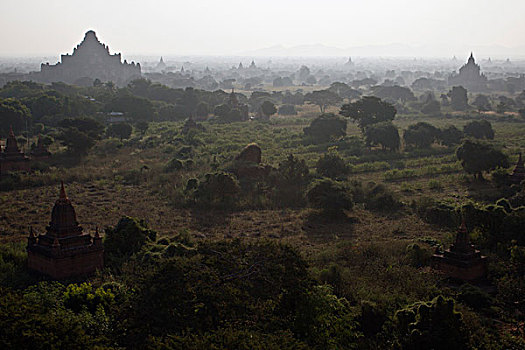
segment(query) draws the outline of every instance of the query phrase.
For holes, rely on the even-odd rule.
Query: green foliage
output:
[[[176,158],[174,158],[170,160],[166,166],[165,169],[166,172],[172,172],[183,169],[183,165],[184,166],[182,161]]]
[[[274,182],[275,184],[275,188],[273,195],[274,202],[278,207],[289,206],[293,207],[305,205],[304,193],[310,181],[311,177],[309,169],[304,160],[299,159],[290,154],[287,159],[280,163],[277,172]]]
[[[438,296],[431,301],[426,303],[417,303],[406,308],[397,311],[395,315],[395,321],[398,331],[398,339],[402,349],[432,349],[439,350],[464,349],[468,348],[469,343],[468,334],[463,323],[461,313],[455,311],[455,305],[454,300],[445,298]]]
[[[395,211],[399,209],[402,205],[391,190],[388,189],[385,185],[381,184],[376,184],[372,182],[367,184],[364,191],[365,208],[369,210],[383,212]]]
[[[383,122],[377,123],[367,126],[364,132],[365,139],[368,146],[379,145],[384,149],[392,151],[398,150],[400,146],[400,139],[397,127],[393,123],[389,122]]]
[[[476,310],[489,307],[493,302],[493,301],[489,294],[477,287],[469,284],[465,284],[460,287],[459,291],[458,300],[463,303]]]
[[[22,103],[18,99],[10,98],[5,99],[0,99],[0,135],[5,138],[8,134],[11,126],[14,132],[18,134],[25,130],[26,123],[31,122],[31,113],[29,109]]]
[[[370,125],[382,122],[391,122],[397,113],[395,108],[392,104],[383,101],[379,98],[371,96],[366,96],[361,99],[353,103],[343,105],[340,110],[340,114],[351,119],[357,123],[361,129],[363,131]]]
[[[427,249],[423,248],[417,243],[412,243],[407,246],[405,252],[406,257],[412,266],[417,267],[421,267],[429,265],[432,254],[432,252]]]
[[[377,97],[382,99],[386,99],[394,101],[400,101],[404,103],[410,101],[414,101],[416,99],[413,93],[409,88],[396,85],[392,86],[377,85],[377,86],[372,87],[373,95]]]
[[[92,318],[84,315],[78,317],[73,313],[58,306],[50,310],[42,305],[28,300],[20,293],[0,287],[0,347],[4,349],[63,349],[68,348],[72,349],[93,348],[101,344],[107,344],[105,348],[111,349],[111,342],[102,334],[97,329],[92,331],[86,327],[91,322]]]
[[[295,331],[301,338],[305,338],[309,345],[314,348],[323,349],[338,349],[343,347],[347,349],[351,349],[358,348],[358,340],[362,337],[362,333],[358,329],[356,315],[345,298],[339,298],[334,295],[330,286],[316,286],[311,289],[302,303],[298,307],[298,314],[295,321]]]
[[[321,176],[326,177],[333,179],[341,178],[345,176],[349,173],[349,169],[344,160],[340,157],[338,153],[334,151],[331,151],[320,157],[316,164],[317,171]]]
[[[265,100],[261,105],[261,110],[264,115],[267,119],[269,119],[271,115],[275,114],[277,111],[277,107],[276,109],[275,104],[270,101]]]
[[[79,284],[72,284],[68,285],[63,297],[65,306],[77,313],[81,312],[82,310],[86,310],[94,314],[99,308],[108,309],[110,305],[114,302],[115,297],[110,288],[106,290],[100,287],[96,288],[89,283],[83,283]]]
[[[156,237],[156,232],[147,228],[147,225],[145,221],[127,216],[123,216],[119,221],[115,227],[108,227],[105,231],[104,243],[105,261],[108,266],[117,268],[121,266],[124,261],[134,254],[140,251],[147,242],[155,241]]]
[[[448,96],[450,97],[451,101],[451,106],[454,110],[459,111],[463,111],[467,109],[468,105],[467,90],[461,86],[454,86],[450,92],[449,90]]]
[[[347,188],[341,184],[330,179],[324,179],[314,182],[307,194],[308,201],[311,206],[322,209],[325,214],[330,217],[338,217],[344,215],[344,210],[352,209],[353,205],[352,197]]]
[[[197,204],[201,206],[222,209],[233,209],[237,204],[238,197],[240,192],[240,187],[238,181],[230,174],[219,172],[206,174],[204,180],[200,182],[196,191],[195,192],[195,199]]]
[[[463,132],[454,126],[450,125],[443,129],[438,133],[438,139],[440,143],[446,146],[451,146],[456,145],[460,143],[463,137]]]
[[[457,149],[456,154],[457,157],[466,172],[472,174],[477,175],[480,180],[482,177],[482,172],[486,171],[487,172],[495,169],[499,167],[506,168],[510,165],[507,156],[499,150],[488,144],[481,143],[476,141],[465,140],[461,146]]]
[[[295,318],[298,307],[311,283],[304,260],[290,246],[266,242],[246,243],[237,240],[230,242],[209,242],[200,244],[192,256],[180,256],[159,261],[157,265],[150,265],[150,270],[137,273],[134,287],[137,292],[131,306],[129,317],[129,332],[122,341],[139,347],[149,335],[158,337],[169,334],[178,335],[186,333],[210,332],[221,326],[251,324],[261,327],[271,326],[276,330],[282,329]]]
[[[374,302],[366,301],[361,302],[361,314],[359,318],[359,322],[361,326],[363,332],[366,337],[371,337],[375,335],[380,332],[384,324],[387,320],[386,310],[385,310]]]
[[[434,143],[437,138],[439,134],[439,130],[432,125],[424,122],[419,122],[409,126],[407,130],[404,133],[403,137],[406,145],[413,145],[420,148],[428,148]]]
[[[465,135],[473,137],[477,139],[490,139],[490,140],[494,138],[494,132],[492,126],[490,122],[486,120],[474,120],[466,124],[463,131]]]
[[[279,115],[297,115],[297,112],[295,106],[291,104],[287,104],[280,106],[278,112]]]
[[[437,100],[431,99],[422,106],[421,111],[423,114],[430,115],[439,115],[441,112],[441,106],[439,102]]]
[[[154,338],[148,339],[148,344],[149,348],[160,349],[183,349],[192,350],[215,349],[261,350],[273,349],[292,350],[308,350],[307,344],[301,341],[296,339],[290,331],[282,331],[269,334],[258,330],[239,329],[239,327],[232,327],[230,328],[223,328],[202,334],[187,334],[182,336],[168,335],[167,339],[161,338]]]
[[[328,90],[333,92],[340,96],[343,99],[347,99],[351,100],[360,97],[361,93],[360,91],[351,88],[351,87],[344,83],[338,82],[333,82],[328,89]]]
[[[154,112],[153,105],[151,101],[145,98],[134,96],[130,94],[122,94],[115,97],[104,106],[104,110],[107,112],[121,112],[123,113],[134,121],[150,121],[154,120]]]
[[[325,113],[326,107],[330,105],[334,105],[340,102],[343,99],[337,94],[328,89],[326,90],[322,90],[314,91],[305,95],[304,99],[306,101],[319,106],[321,113]]]
[[[146,121],[140,121],[136,123],[135,126],[139,132],[143,135],[145,134],[149,127],[149,123]]]
[[[21,243],[9,243],[5,244],[0,244],[0,286],[15,288],[21,287],[33,282],[33,280],[27,270],[27,254],[25,250],[25,244]]]
[[[77,128],[72,127],[62,129],[60,133],[57,135],[56,139],[60,141],[62,145],[67,147],[68,151],[72,154],[81,156],[86,155],[91,148],[95,145],[95,139],[91,137],[87,134],[77,129]]]
[[[478,111],[488,111],[492,108],[489,100],[487,96],[482,94],[478,94],[472,104],[478,108]]]
[[[304,134],[311,142],[316,143],[324,143],[329,141],[333,139],[338,139],[345,136],[346,132],[347,122],[342,118],[337,116],[332,113],[327,113],[321,115],[313,120],[310,125],[304,129]]]
[[[131,135],[132,131],[132,127],[130,124],[126,123],[116,123],[108,126],[106,133],[108,137],[113,137],[121,139],[119,140],[125,139],[129,139]]]

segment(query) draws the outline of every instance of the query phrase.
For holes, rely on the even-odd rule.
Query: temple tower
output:
[[[432,266],[441,271],[450,277],[465,280],[476,280],[485,277],[486,273],[486,257],[481,255],[480,251],[475,249],[470,242],[469,235],[464,219],[463,218],[462,223],[457,232],[455,242],[451,245],[450,249],[446,250],[442,253],[437,253],[432,256]]]
[[[88,275],[103,267],[103,251],[102,240],[97,229],[93,237],[83,231],[82,227],[78,224],[75,210],[66,194],[63,183],[61,183],[60,194],[52,210],[50,223],[46,228],[46,234],[36,236],[31,228],[27,246],[28,258],[28,268],[50,276],[55,279],[62,279],[77,276]]]
[[[0,154],[0,175],[5,174],[12,171],[21,171],[30,172],[30,162],[29,158],[24,155],[19,148],[12,128],[11,127],[6,141],[6,145],[4,149]]]

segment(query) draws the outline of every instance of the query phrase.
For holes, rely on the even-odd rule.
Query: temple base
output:
[[[461,257],[451,257],[450,254],[436,254],[432,256],[432,267],[441,271],[445,274],[450,277],[467,281],[479,280],[485,277],[487,272],[486,263],[487,259],[485,256],[481,256],[477,250],[477,254],[474,257],[462,259]]]
[[[28,248],[28,268],[49,276],[55,279],[63,279],[75,276],[84,276],[93,274],[98,269],[102,269],[104,265],[103,262],[103,247],[90,247],[86,249],[78,250],[73,254],[55,254],[57,255],[47,254]]]

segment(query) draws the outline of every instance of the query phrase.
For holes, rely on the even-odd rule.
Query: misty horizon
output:
[[[146,4],[138,1],[94,1],[90,3],[72,1],[65,4],[56,0],[45,4],[29,0],[23,0],[16,3],[0,3],[0,10],[4,15],[0,25],[0,57],[52,57],[71,52],[73,47],[79,43],[87,30],[94,30],[101,41],[109,45],[110,51],[125,56],[246,56],[261,57],[284,56],[333,56],[450,58],[454,56],[461,60],[473,51],[478,58],[518,59],[525,57],[525,44],[521,35],[525,29],[519,15],[525,11],[525,3],[512,0],[502,5],[489,1],[443,1],[436,5],[409,0],[391,2],[380,0],[366,2],[361,0],[347,2],[331,0],[320,3],[313,1],[245,1],[229,0],[218,3],[206,0],[194,3],[153,1]]]

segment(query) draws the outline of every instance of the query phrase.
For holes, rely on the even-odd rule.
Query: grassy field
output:
[[[153,228],[166,235],[182,230],[189,230],[201,237],[239,237],[266,236],[304,243],[323,236],[327,241],[348,240],[411,240],[427,236],[443,239],[443,233],[424,224],[410,212],[391,218],[357,209],[348,214],[355,219],[352,223],[344,223],[335,229],[324,225],[309,227],[305,224],[309,209],[279,211],[273,210],[248,210],[225,214],[200,213],[181,207],[179,198],[187,180],[225,166],[248,144],[254,142],[261,146],[263,153],[262,162],[275,167],[290,154],[305,160],[312,172],[319,156],[327,151],[329,145],[306,145],[302,139],[302,129],[319,113],[316,106],[304,105],[297,117],[275,117],[268,123],[253,122],[230,124],[203,123],[206,130],[191,137],[180,133],[182,123],[153,123],[143,137],[136,135],[122,143],[106,141],[100,141],[88,157],[67,167],[50,167],[46,172],[24,175],[33,188],[0,192],[0,205],[3,209],[0,218],[1,241],[21,240],[26,236],[29,224],[42,233],[47,223],[52,205],[56,197],[59,181],[64,179],[69,194],[77,210],[79,221],[88,230],[114,225],[122,215],[144,217]],[[339,153],[351,165],[348,179],[366,182],[386,183],[406,205],[423,196],[453,202],[464,201],[469,195],[468,176],[464,173],[452,149],[435,146],[425,154],[401,151],[395,159],[377,150],[368,150],[360,156],[348,155],[343,148]],[[493,122],[496,137],[492,142],[503,147],[513,163],[517,158],[517,152],[525,147],[525,123]],[[165,165],[186,145],[190,145],[192,165],[180,171],[164,172]],[[460,119],[416,118],[439,127],[450,124],[460,128],[468,121]],[[413,117],[398,116],[396,123],[401,130],[416,121]],[[349,123],[347,131],[348,136],[359,136],[360,132],[356,125]],[[399,228],[405,235],[396,236],[391,233]]]

